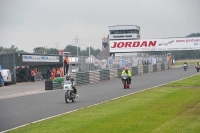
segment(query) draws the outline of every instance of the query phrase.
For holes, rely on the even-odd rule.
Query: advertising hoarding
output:
[[[47,56],[33,55],[22,55],[22,62],[59,62],[59,56]]]
[[[157,39],[139,40],[114,40],[116,41],[111,40],[109,41],[110,51],[111,52],[115,53],[119,52],[120,53],[125,52],[129,52],[146,51],[169,51],[186,50],[199,50],[200,48],[200,37],[195,37],[191,38],[179,38],[161,39]]]

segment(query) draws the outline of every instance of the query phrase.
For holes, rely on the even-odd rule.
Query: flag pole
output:
[[[90,42],[89,44],[89,57],[90,55]]]

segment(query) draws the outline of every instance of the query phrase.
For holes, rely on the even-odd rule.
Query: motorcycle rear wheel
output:
[[[71,92],[70,94],[72,99],[70,100],[73,102],[75,102],[75,96],[74,92]]]

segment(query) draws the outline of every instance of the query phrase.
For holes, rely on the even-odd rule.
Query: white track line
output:
[[[124,95],[119,97],[104,101],[105,102],[96,103],[98,104],[91,105],[84,107],[83,107],[79,109],[74,110],[67,112],[56,115],[42,119],[26,124],[10,129],[0,132],[3,133],[16,129],[26,126],[30,124],[39,122],[53,118],[59,116],[66,114],[68,114],[74,112],[75,112],[84,108],[91,107],[105,103],[111,101],[125,97],[130,95],[135,94],[139,92],[143,92],[143,91],[155,88],[160,87],[167,84],[179,81],[195,76],[199,74],[200,73],[196,74],[195,74],[191,76],[177,80],[166,83],[159,85],[149,88],[145,89],[135,92]]]

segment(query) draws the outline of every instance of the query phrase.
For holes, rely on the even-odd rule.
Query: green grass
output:
[[[185,61],[181,62],[183,61],[178,61],[180,62],[175,62],[174,66],[175,65],[183,65]],[[191,61],[187,62],[186,60],[187,64],[195,64],[197,62],[195,61]]]
[[[36,123],[14,130],[10,131],[16,133],[63,133],[71,132],[76,133],[151,133],[200,133],[200,75],[196,75],[196,76],[180,81],[168,84],[161,87],[155,88],[134,94],[118,99],[107,102],[96,106],[90,107],[86,107],[75,112],[57,117],[44,121]]]
[[[200,61],[200,59],[181,59],[183,60],[179,60],[175,61],[175,64],[173,65],[183,65],[184,62],[187,62],[187,64],[194,64],[198,61]]]

